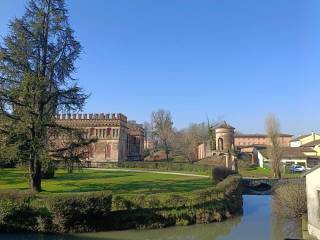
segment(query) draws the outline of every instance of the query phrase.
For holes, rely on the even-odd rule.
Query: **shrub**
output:
[[[275,186],[274,193],[275,191],[274,197],[274,201],[275,199],[276,207],[280,210],[278,211],[287,217],[293,217],[298,218],[302,217],[306,212],[307,214],[307,205],[306,188],[305,181],[300,180],[302,181],[289,182],[284,184],[280,184],[277,186]]]
[[[98,229],[101,225],[107,218],[111,209],[112,197],[111,193],[107,192],[98,192],[94,193],[89,193],[75,194],[67,196],[58,196],[48,199],[48,208],[52,215],[53,222],[58,232],[77,231],[87,231],[93,228]]]
[[[0,159],[0,168],[15,168],[16,164],[17,163],[13,160],[4,160]]]
[[[32,231],[36,230],[36,224],[38,215],[39,217],[39,212],[34,208],[30,205],[32,195],[28,192],[24,192],[20,193],[16,191],[9,191],[7,192],[1,192],[0,203],[0,231],[12,232],[13,231]]]
[[[182,195],[177,194],[173,194],[169,196],[166,201],[165,204],[168,207],[172,207],[176,208],[181,207],[186,207],[188,204],[188,198]]]
[[[168,162],[130,162],[129,161],[119,164],[120,167],[129,168],[143,168],[157,170],[162,170],[179,171],[200,172],[210,172],[212,168],[211,166],[193,164],[191,163]]]
[[[133,205],[132,201],[129,200],[121,196],[115,196],[112,201],[112,210],[116,211],[125,210],[129,210],[129,212],[132,208],[133,210]]]
[[[236,174],[235,172],[230,169],[223,167],[216,167],[212,169],[212,179],[214,183],[220,182],[226,178],[231,175]]]

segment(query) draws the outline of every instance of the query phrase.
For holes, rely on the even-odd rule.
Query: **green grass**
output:
[[[273,178],[272,172],[271,169],[262,168],[258,167],[250,167],[246,168],[240,168],[239,173],[244,177],[263,178]],[[286,173],[282,174],[283,179],[284,178],[295,178],[300,177],[301,174],[297,173]]]
[[[144,193],[142,194],[167,193],[183,193],[187,194],[192,191],[209,187],[211,183],[209,178],[171,175],[151,173],[141,173],[118,171],[112,172],[96,170],[88,170],[76,171],[70,175],[64,170],[58,170],[54,179],[47,180],[43,180],[42,186],[43,192],[40,194],[54,194],[76,192],[104,191],[109,189],[114,194],[120,195],[135,194]],[[27,175],[27,171],[23,169],[0,169],[0,190],[8,190],[12,189],[20,190],[24,190],[28,189]]]

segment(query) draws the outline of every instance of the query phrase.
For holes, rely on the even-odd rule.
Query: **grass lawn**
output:
[[[87,170],[77,171],[69,175],[65,170],[59,170],[57,171],[54,179],[47,180],[43,180],[42,185],[43,192],[40,194],[52,194],[76,192],[84,192],[108,190],[112,191],[113,194],[122,195],[144,193],[142,194],[157,193],[186,193],[196,190],[202,189],[211,186],[211,182],[209,178],[205,178],[173,175],[150,173],[143,173],[116,171],[112,172],[97,170]],[[21,169],[0,169],[0,190],[5,190],[12,189],[23,190],[28,189],[27,174],[27,170]]]
[[[273,178],[272,172],[271,169],[267,169],[258,167],[250,167],[248,168],[240,168],[239,170],[240,174],[244,177],[265,178]],[[284,178],[295,178],[300,177],[301,174],[297,173],[286,173],[281,175]]]

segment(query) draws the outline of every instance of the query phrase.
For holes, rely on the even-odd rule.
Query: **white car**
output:
[[[304,166],[294,164],[290,166],[290,171],[294,173],[300,173],[305,171],[306,170]]]

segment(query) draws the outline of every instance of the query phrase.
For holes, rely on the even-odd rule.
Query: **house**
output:
[[[319,156],[320,156],[320,140],[316,140],[309,142],[302,145],[302,147],[306,147],[313,148],[314,151],[316,151],[316,155]]]
[[[306,178],[306,190],[307,198],[308,218],[308,228],[309,234],[317,238],[318,239],[320,239],[320,165],[317,166],[310,171],[305,174]]]
[[[316,156],[316,151],[309,147],[284,147],[286,148],[282,148],[282,158],[281,162],[285,165],[299,164],[309,168],[314,167],[314,166],[319,164],[320,163],[320,159]],[[269,164],[270,164],[270,156],[269,152],[266,148],[264,149],[255,149],[255,153],[258,159],[259,166],[263,168],[264,167]]]
[[[318,140],[320,140],[320,135],[313,132],[310,134],[302,135],[294,139],[290,142],[290,146],[293,147],[299,147],[308,143]]]

